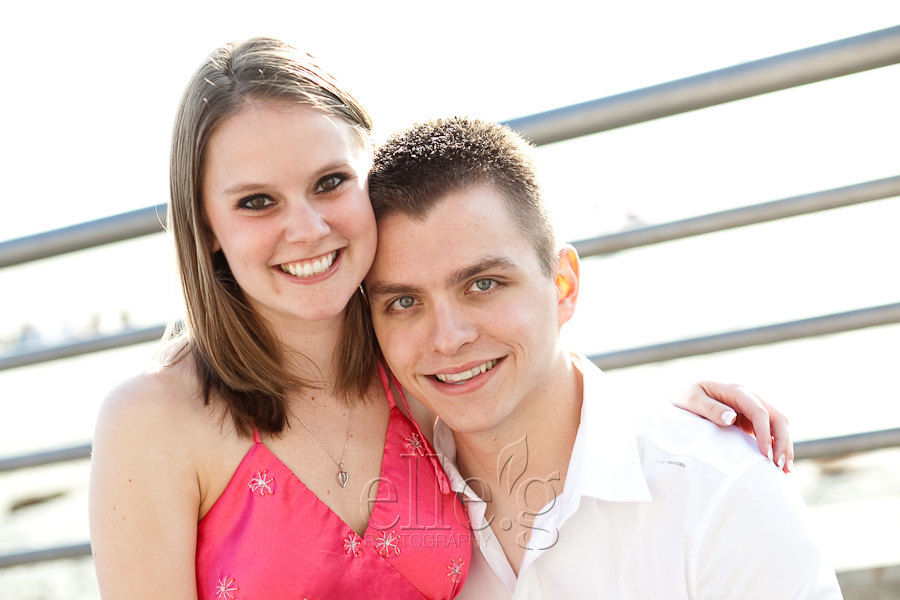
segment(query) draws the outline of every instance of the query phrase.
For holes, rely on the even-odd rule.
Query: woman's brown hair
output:
[[[213,395],[222,400],[239,433],[247,436],[254,427],[265,433],[280,433],[288,424],[287,392],[321,387],[321,383],[297,377],[285,367],[286,358],[277,332],[249,307],[222,253],[211,251],[211,233],[202,209],[201,186],[205,153],[210,139],[223,120],[237,113],[249,101],[263,99],[296,102],[340,119],[350,127],[361,144],[368,144],[373,124],[362,106],[310,58],[282,41],[269,38],[255,38],[236,44],[228,44],[213,52],[189,81],[179,106],[173,132],[170,165],[170,202],[167,228],[173,232],[179,272],[186,306],[185,340],[174,360],[191,356],[197,373],[204,402],[209,404]],[[343,331],[332,369],[336,376],[332,391],[348,401],[365,396],[375,368],[375,342],[367,306],[360,292],[353,295],[345,309]]]

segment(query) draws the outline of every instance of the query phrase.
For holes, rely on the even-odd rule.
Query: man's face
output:
[[[441,200],[422,223],[396,213],[378,222],[378,245],[374,264],[366,279],[376,333],[390,368],[409,392],[459,432],[485,432],[500,425],[513,427],[519,419],[527,419],[529,407],[552,389],[554,369],[559,365],[558,330],[574,310],[574,296],[560,299],[556,279],[541,271],[534,247],[514,223],[500,194],[488,186],[450,194]]]

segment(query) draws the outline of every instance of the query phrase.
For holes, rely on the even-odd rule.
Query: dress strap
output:
[[[421,444],[427,451],[427,455],[431,462],[442,494],[447,494],[452,492],[450,485],[449,480],[434,449],[430,445],[427,438],[423,434],[410,408],[402,387],[393,374],[389,372],[380,358],[377,362],[380,378],[388,401],[392,409],[396,406],[391,387],[392,382],[397,390],[411,422],[415,429]]]
[[[391,382],[394,382],[399,391],[401,388],[394,378],[392,372],[389,377],[386,367],[380,358],[375,362],[377,363],[378,371],[382,386],[389,404],[393,409],[396,405],[391,387]],[[405,397],[403,397],[404,404],[406,402]],[[408,404],[407,406],[407,411],[409,411]]]
[[[261,438],[258,429],[254,425],[253,430],[253,439],[255,444],[257,444],[261,443]]]

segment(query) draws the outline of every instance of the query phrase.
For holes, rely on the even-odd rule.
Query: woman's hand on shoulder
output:
[[[760,451],[787,473],[793,468],[794,452],[789,430],[787,417],[756,394],[738,384],[709,381],[702,381],[692,385],[672,401],[675,405],[694,413],[720,425],[736,425],[756,438]]]
[[[185,418],[189,405],[166,373],[159,372],[140,375],[125,382],[112,391],[105,400],[98,415],[92,451],[89,503],[92,552],[103,598],[145,598],[196,599],[195,566],[196,530],[200,495],[196,468],[185,445]]]

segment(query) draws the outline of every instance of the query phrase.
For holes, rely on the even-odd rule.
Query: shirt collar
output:
[[[607,377],[585,355],[573,354],[573,364],[581,372],[583,383],[583,398],[580,421],[567,473],[564,495],[572,497],[588,496],[607,501],[648,501],[652,499],[645,478],[637,445],[635,424],[637,401],[621,390],[616,390]]]

